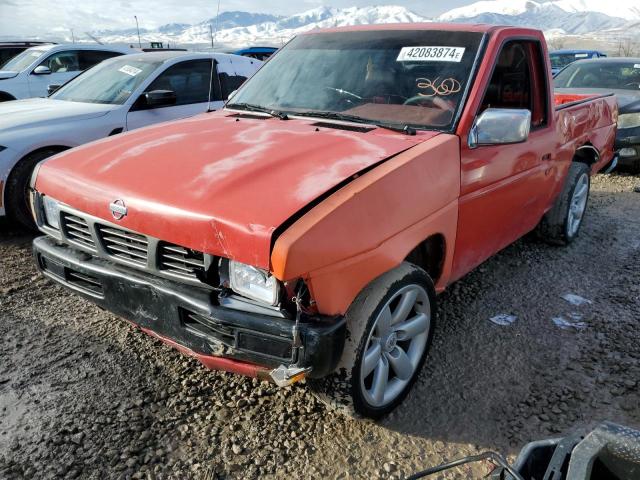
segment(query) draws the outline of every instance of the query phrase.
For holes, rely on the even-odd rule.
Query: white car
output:
[[[27,202],[28,183],[33,169],[38,162],[61,151],[112,135],[160,122],[183,118],[221,108],[225,99],[259,68],[261,61],[236,55],[169,51],[165,52],[133,54],[106,60],[63,86],[48,98],[37,98],[0,103],[0,216],[7,215],[28,227],[33,225]]]
[[[16,56],[3,65],[0,74],[0,101],[47,96],[47,87],[51,84],[61,85],[72,79],[83,71],[109,58],[130,53],[137,53],[135,49],[98,45],[66,44],[68,45],[45,45],[29,48]]]

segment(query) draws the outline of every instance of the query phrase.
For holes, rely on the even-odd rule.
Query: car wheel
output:
[[[430,346],[434,329],[435,301],[435,292],[431,278],[421,269],[405,262],[399,267],[385,274],[370,284],[355,300],[347,313],[348,338],[339,370],[328,378],[312,381],[312,388],[324,402],[346,413],[377,419],[390,412],[405,398],[420,372]]]
[[[59,152],[58,150],[52,149],[44,149],[28,155],[19,161],[12,170],[8,179],[5,191],[5,197],[7,213],[10,219],[31,230],[35,230],[36,226],[29,205],[29,187],[31,176],[36,165],[41,161]]]
[[[538,236],[549,243],[560,245],[567,245],[577,238],[584,219],[590,191],[590,171],[589,166],[583,163],[573,162],[569,169],[563,190],[551,210],[545,214],[537,229]]]

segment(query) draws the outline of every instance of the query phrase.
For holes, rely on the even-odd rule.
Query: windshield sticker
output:
[[[120,72],[124,73],[133,77],[137,76],[138,74],[142,72],[142,70],[138,68],[129,65],[125,65],[119,69]]]
[[[457,80],[453,78],[447,78],[440,80],[439,77],[432,81],[432,80],[425,78],[416,78],[416,87],[421,90],[418,95],[423,97],[444,96],[452,95],[461,91],[461,83]]]
[[[577,53],[579,54],[575,54],[575,58],[588,58],[589,56],[589,54],[585,53]]]
[[[465,47],[448,47],[426,46],[417,46],[415,47],[403,47],[400,52],[396,61],[400,62],[411,61],[447,62],[453,62],[457,63],[461,62],[463,56],[465,51]]]

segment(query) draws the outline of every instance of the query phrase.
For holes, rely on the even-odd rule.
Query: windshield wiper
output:
[[[231,104],[227,104],[226,107],[234,109],[256,112],[266,113],[276,118],[283,120],[288,120],[288,115],[284,112],[264,107],[257,105],[246,103],[235,103]]]
[[[378,127],[406,134],[407,135],[416,135],[416,129],[408,125],[398,126],[400,125],[393,125],[379,122],[354,115],[346,114],[337,112],[323,111],[308,111],[306,112],[296,113],[294,115],[337,120],[346,121],[356,123],[361,123]]]

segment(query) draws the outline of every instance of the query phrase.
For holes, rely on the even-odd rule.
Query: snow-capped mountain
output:
[[[255,44],[280,46],[289,39],[299,33],[317,28],[366,24],[420,22],[429,20],[401,6],[374,6],[359,8],[355,7],[345,8],[320,7],[287,17],[241,12],[229,12],[221,13],[219,19],[213,18],[194,25],[173,24],[162,26],[154,31],[141,31],[142,42],[163,41],[172,45],[209,44],[211,40],[210,27],[215,31],[218,26],[215,36],[215,43],[223,48],[229,48]],[[136,31],[96,32],[96,36],[104,42],[113,43],[137,43]]]
[[[624,16],[610,16],[599,11],[588,11],[577,9],[578,4],[596,3],[592,0],[566,0],[546,2],[537,2],[526,0],[497,0],[478,2],[468,6],[452,10],[439,17],[438,21],[452,22],[497,24],[523,26],[534,26],[545,31],[558,31],[570,34],[586,34],[621,27],[625,25],[636,16],[634,12],[635,6],[629,5],[628,10],[621,9],[619,14]]]
[[[221,13],[217,19],[213,17],[196,24],[171,23],[152,30],[141,29],[142,42],[162,41],[166,44],[197,47],[201,48],[211,44],[211,31],[218,31],[214,35],[216,49],[232,49],[249,45],[265,45],[280,46],[299,33],[319,28],[368,24],[423,22],[432,20],[413,12],[402,6],[385,5],[380,6],[340,8],[320,7],[290,16],[278,16],[265,13],[254,13],[235,11]],[[535,27],[553,35],[595,35],[601,32],[624,32],[628,35],[638,31],[640,20],[640,0],[483,0],[447,12],[433,20],[443,22],[455,22],[505,24]],[[137,32],[133,29],[90,32],[104,43],[137,44]],[[46,39],[65,41],[70,39],[49,38]]]

